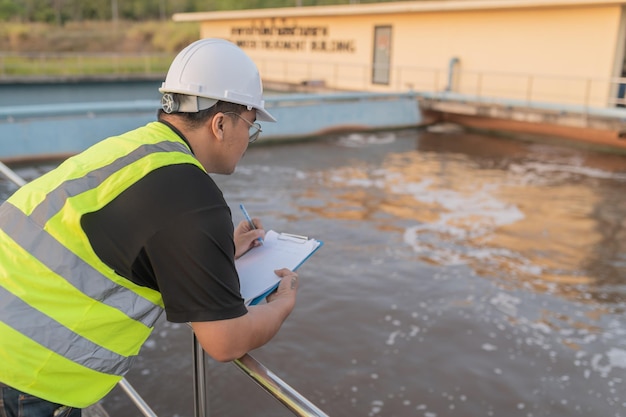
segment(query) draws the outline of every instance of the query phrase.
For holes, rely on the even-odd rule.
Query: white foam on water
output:
[[[396,337],[401,334],[401,331],[399,330],[392,332],[389,336],[386,342],[387,345],[394,345]]]
[[[591,366],[593,370],[600,373],[605,379],[615,368],[626,369],[626,350],[616,348],[612,348],[605,354],[596,354],[591,357]]]
[[[529,162],[522,164],[512,164],[508,169],[513,173],[523,176],[523,178],[532,182],[539,180],[544,183],[544,179],[550,181],[555,179],[554,175],[558,173],[557,179],[564,179],[573,176],[582,176],[590,178],[603,179],[609,179],[621,181],[626,181],[626,173],[620,172],[611,172],[597,168],[586,167],[581,165],[584,161],[568,161],[567,164],[536,162]]]
[[[386,132],[384,133],[353,133],[339,137],[338,144],[339,146],[350,147],[361,147],[375,145],[383,145],[395,142],[396,140],[396,134],[393,132]]]
[[[497,187],[486,185],[471,192],[462,192],[454,190],[431,188],[432,180],[425,180],[421,182],[394,186],[396,192],[410,194],[416,200],[429,205],[435,205],[439,210],[438,219],[407,228],[404,234],[404,241],[417,253],[424,254],[440,263],[447,265],[465,264],[469,259],[488,260],[498,257],[517,259],[520,264],[524,264],[519,255],[507,249],[485,246],[473,247],[466,242],[482,236],[488,238],[497,228],[523,220],[525,216],[519,208],[498,199],[492,194]]]
[[[309,178],[311,174],[301,170],[290,167],[275,165],[271,166],[267,165],[238,165],[236,168],[235,173],[240,176],[248,176],[257,177],[263,174],[268,174],[287,177],[288,178],[295,178],[299,180],[305,180]],[[238,178],[234,177],[235,182]]]
[[[517,306],[522,302],[519,298],[503,292],[500,292],[489,301],[494,306],[500,311],[511,317],[517,317]]]
[[[486,351],[493,351],[497,350],[497,347],[494,345],[488,343],[484,343],[482,346],[482,349]]]
[[[340,183],[344,186],[381,189],[388,193],[400,195],[410,195],[413,199],[426,205],[438,207],[438,219],[407,228],[404,234],[404,241],[417,253],[424,254],[429,258],[446,265],[455,265],[468,263],[468,259],[490,259],[494,257],[507,257],[515,259],[523,266],[525,262],[515,253],[506,249],[483,246],[478,248],[467,245],[467,240],[479,237],[489,237],[497,228],[522,220],[525,216],[518,207],[500,200],[494,196],[499,187],[492,184],[478,185],[476,189],[461,191],[438,187],[432,178],[426,178],[419,181],[409,181],[399,172],[378,169],[371,172],[362,172],[358,175],[342,170],[334,172],[330,178],[331,182]],[[527,266],[530,270],[535,267]]]
[[[508,166],[508,176],[491,179],[479,175],[470,188],[466,182],[453,180],[450,186],[443,187],[428,167],[430,161],[426,159],[411,161],[418,164],[422,163],[427,167],[417,172],[394,169],[379,168],[368,171],[364,168],[359,167],[334,171],[331,180],[345,186],[381,189],[387,194],[408,195],[418,203],[415,210],[425,210],[432,216],[428,220],[406,228],[403,237],[404,242],[417,254],[438,264],[448,266],[473,264],[490,265],[499,268],[504,265],[514,273],[526,276],[539,276],[544,273],[543,267],[535,263],[513,248],[489,246],[490,239],[498,237],[498,230],[527,218],[520,207],[497,196],[503,188],[505,193],[509,188],[530,183],[539,185],[579,176],[596,179],[626,180],[626,173],[609,171],[585,166],[584,158],[569,157],[561,158],[561,162],[538,162],[514,163]],[[350,140],[365,140],[357,134]],[[550,291],[549,283],[542,283],[546,291]]]

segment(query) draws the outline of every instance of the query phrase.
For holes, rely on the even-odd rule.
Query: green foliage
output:
[[[153,20],[169,20],[172,14],[180,12],[194,12],[249,9],[303,6],[328,5],[335,4],[384,2],[385,1],[357,0],[88,0],[0,0],[0,21],[37,22],[44,22],[62,25],[69,21],[96,20],[130,20],[134,21]]]
[[[16,1],[12,0],[0,0],[0,21],[7,21],[14,17],[19,16],[22,10],[21,4]]]
[[[61,27],[51,23],[27,23],[7,22],[0,24],[0,51],[7,52],[36,53],[63,53],[67,52],[76,53],[171,53],[176,52],[199,37],[199,23],[193,22],[177,23],[179,22],[157,20],[137,22],[124,20],[119,22],[103,21],[92,21],[74,22],[70,21]]]

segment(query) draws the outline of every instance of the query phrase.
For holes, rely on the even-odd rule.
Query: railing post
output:
[[[528,76],[527,90],[526,97],[527,105],[530,106],[532,98],[533,78],[532,74]]]
[[[194,385],[194,417],[208,417],[209,409],[208,402],[208,398],[206,394],[206,375],[205,366],[206,362],[205,357],[205,353],[195,333],[192,330],[193,340],[193,355],[194,365],[193,369]]]

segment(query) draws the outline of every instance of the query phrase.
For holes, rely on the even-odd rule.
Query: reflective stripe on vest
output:
[[[161,312],[154,303],[141,297],[132,291],[116,284],[80,258],[60,243],[39,226],[34,224],[25,214],[8,202],[0,206],[0,228],[18,244],[51,270],[62,276],[75,287],[91,298],[122,311],[131,319],[142,322],[146,327],[152,327],[158,318]],[[24,321],[24,327],[28,327],[28,323]],[[11,326],[17,329],[21,331],[19,327]],[[67,268],[70,264],[73,268]],[[85,279],[86,275],[90,279]]]
[[[159,143],[141,146],[129,154],[119,158],[110,164],[90,172],[86,176],[71,180],[65,182],[48,194],[45,201],[38,205],[30,216],[36,223],[42,225],[61,209],[67,198],[74,196],[96,187],[113,174],[121,169],[151,153],[160,152],[181,152],[190,154],[189,150],[183,144],[174,142],[161,142]]]
[[[33,340],[52,351],[84,366],[100,372],[122,376],[127,372],[131,364],[127,358],[106,349],[82,337],[44,314],[33,308],[11,293],[0,287],[0,305],[4,309],[10,309],[11,314],[5,314],[3,322]],[[35,320],[47,329],[46,333],[32,330],[27,326],[23,326],[25,316],[30,320]],[[53,333],[54,337],[49,336]]]
[[[80,226],[80,216],[97,206],[106,204],[149,172],[163,166],[184,163],[193,164],[203,169],[180,138],[162,124],[153,123],[100,146],[98,152],[111,150],[120,155],[104,166],[89,170],[90,156],[80,159],[60,174],[54,171],[43,182],[33,183],[33,195],[18,192],[0,207],[0,242],[3,262],[0,266],[0,338],[24,338],[24,345],[38,352],[22,352],[4,351],[0,345],[0,357],[12,354],[11,364],[0,365],[0,381],[47,400],[77,407],[84,407],[99,400],[127,372],[136,353],[162,312],[162,303],[158,292],[135,284],[121,277],[95,257],[90,247],[85,250],[83,241],[88,242]],[[65,299],[72,296],[72,306],[66,310],[61,302],[45,291],[58,291]],[[66,368],[72,368],[66,382],[48,372],[63,374]],[[59,355],[59,359],[44,359],[46,351]],[[96,193],[93,202],[78,198]],[[104,323],[105,331],[90,324]],[[42,362],[26,366],[34,358]],[[74,320],[72,308],[77,310],[78,319]],[[20,342],[9,344],[15,351]],[[147,136],[146,143],[141,143],[142,136]],[[84,367],[82,372],[77,365]]]

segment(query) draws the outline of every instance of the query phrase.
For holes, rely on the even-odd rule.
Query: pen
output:
[[[257,229],[252,220],[246,209],[243,204],[240,204],[240,208],[242,211],[246,220],[247,220],[249,224],[252,229]],[[260,236],[257,240],[262,244],[263,244],[263,240]]]

